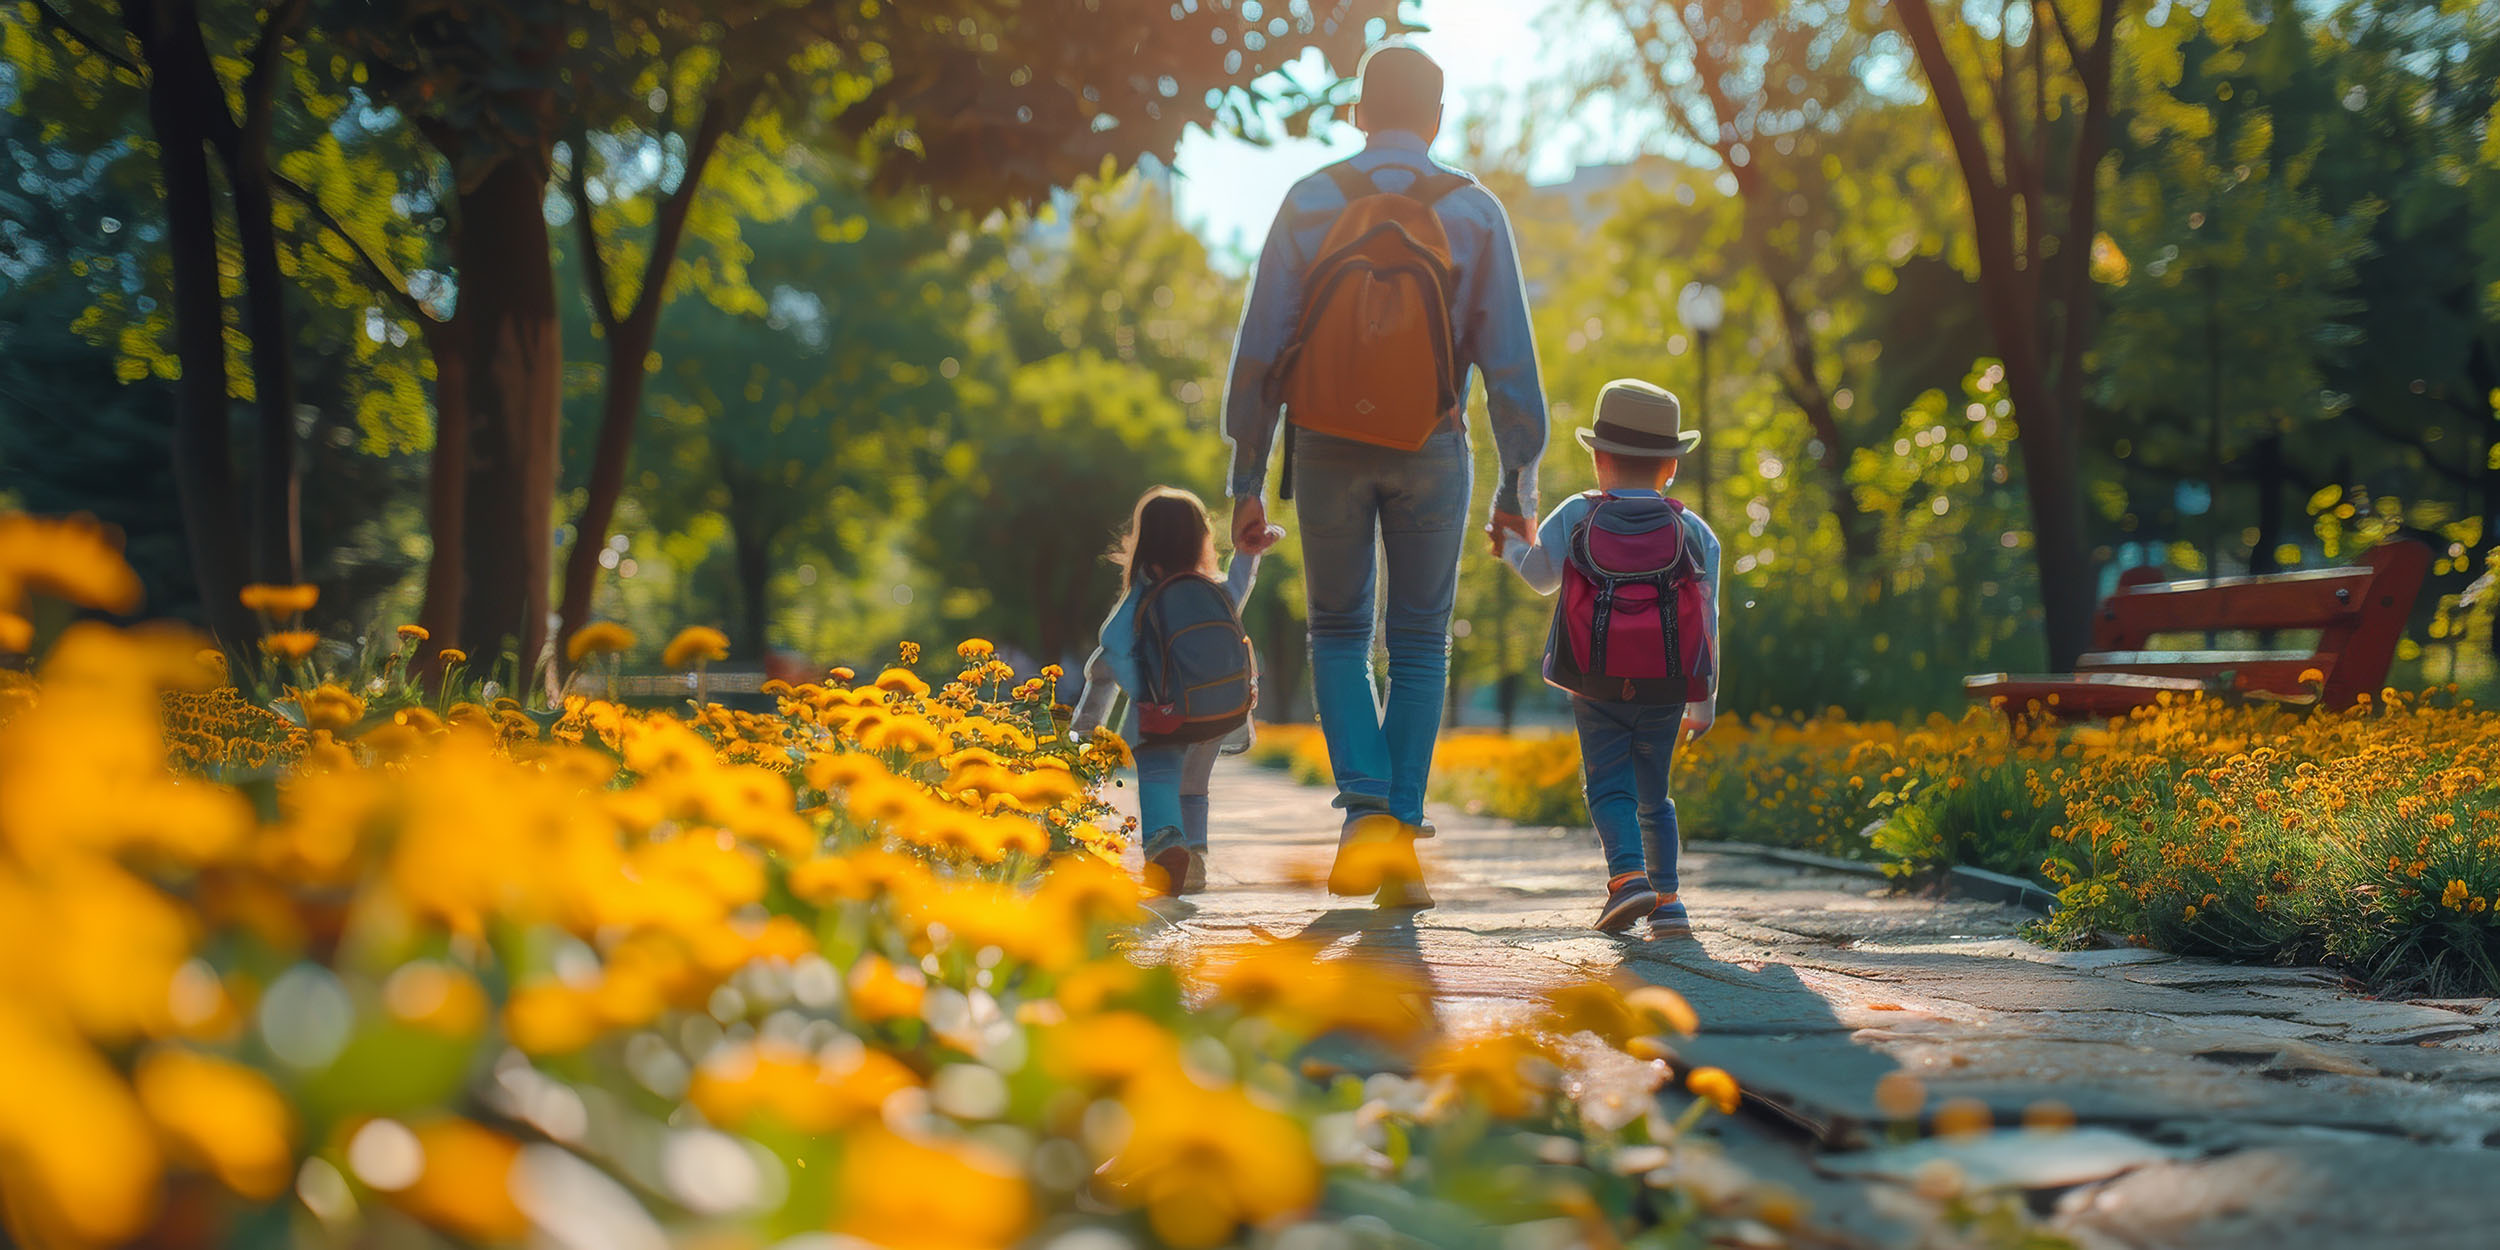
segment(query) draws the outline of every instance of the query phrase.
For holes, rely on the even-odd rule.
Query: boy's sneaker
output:
[[[1183,878],[1182,893],[1197,893],[1205,891],[1206,886],[1207,857],[1204,852],[1191,848],[1187,853],[1188,857],[1188,866]]]
[[[1635,876],[1614,885],[1594,925],[1600,931],[1614,934],[1628,928],[1637,920],[1658,910],[1660,899],[1645,877]]]
[[[1684,904],[1673,894],[1663,896],[1649,916],[1649,928],[1652,936],[1690,936],[1691,929],[1689,914]]]
[[[1176,896],[1186,891],[1190,854],[1186,847],[1174,846],[1156,854],[1147,861],[1144,874],[1144,884],[1150,893],[1165,896]]]

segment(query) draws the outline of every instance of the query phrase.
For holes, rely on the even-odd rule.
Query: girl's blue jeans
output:
[[[1586,803],[1604,849],[1609,878],[1646,871],[1652,888],[1663,895],[1676,893],[1678,836],[1676,809],[1669,792],[1670,771],[1682,724],[1684,704],[1646,705],[1605,702],[1574,696],[1572,701],[1583,764]]]
[[[1138,774],[1142,852],[1149,859],[1177,845],[1203,853],[1208,849],[1209,780],[1222,743],[1221,739],[1193,744],[1149,744],[1136,747],[1133,754]]]

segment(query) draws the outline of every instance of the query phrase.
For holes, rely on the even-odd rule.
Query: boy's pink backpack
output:
[[[1708,587],[1682,503],[1669,498],[1615,496],[1592,491],[1595,507],[1572,531],[1546,659],[1545,677],[1555,687],[1598,701],[1653,705],[1688,703],[1711,697],[1715,689],[1715,657],[1708,627]]]

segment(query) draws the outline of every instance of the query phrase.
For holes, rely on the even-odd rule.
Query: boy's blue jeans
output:
[[[1574,696],[1572,701],[1583,763],[1586,804],[1604,847],[1609,878],[1646,871],[1652,888],[1665,896],[1677,892],[1677,812],[1669,792],[1670,770],[1682,723],[1684,704],[1646,705],[1604,702]]]
[[[1472,463],[1463,429],[1438,432],[1415,452],[1404,452],[1303,431],[1294,432],[1294,497],[1302,536],[1315,705],[1343,809],[1385,811],[1410,824],[1419,823],[1446,687],[1450,620],[1472,486]],[[1375,695],[1372,663],[1376,586],[1383,579],[1375,564],[1385,564],[1385,626],[1389,678],[1385,708]]]

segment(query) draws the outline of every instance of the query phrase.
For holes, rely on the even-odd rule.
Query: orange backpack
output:
[[[1463,175],[1435,170],[1420,172],[1402,192],[1384,192],[1366,175],[1341,162],[1325,169],[1348,201],[1305,273],[1304,306],[1294,336],[1269,375],[1293,427],[1410,452],[1421,446],[1460,405],[1450,311],[1453,279],[1448,239],[1432,205],[1471,181]]]

